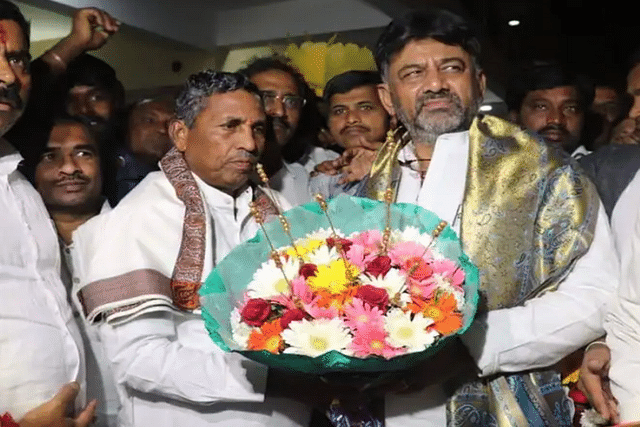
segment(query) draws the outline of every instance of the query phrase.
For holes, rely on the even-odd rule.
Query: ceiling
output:
[[[483,33],[484,67],[497,92],[508,82],[512,65],[531,58],[545,59],[558,58],[569,67],[602,78],[623,77],[626,70],[626,57],[640,41],[637,34],[636,17],[627,11],[628,4],[612,0],[597,6],[585,0],[220,0],[30,0],[22,0],[21,8],[32,21],[34,39],[60,37],[68,31],[72,9],[79,7],[95,6],[106,10],[126,25],[189,46],[211,50],[221,47],[253,46],[296,37],[326,37],[336,33],[357,38],[360,43],[373,44],[382,27],[393,17],[401,15],[410,9],[432,5],[446,7],[470,16],[478,22]],[[521,21],[518,27],[510,27],[508,22],[515,19]],[[38,6],[43,12],[29,6]]]

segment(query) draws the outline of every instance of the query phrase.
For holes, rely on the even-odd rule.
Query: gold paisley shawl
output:
[[[593,239],[599,203],[596,190],[583,173],[555,147],[548,146],[514,124],[492,116],[475,118],[469,130],[469,158],[462,212],[461,237],[464,250],[480,270],[481,311],[518,306],[526,300],[554,290],[571,269],[576,260],[586,253]],[[517,405],[508,404],[516,398],[503,376],[488,383],[476,382],[468,384],[455,394],[448,407],[450,415],[472,408],[483,412],[500,426],[518,426],[526,418]],[[388,140],[378,153],[365,188],[369,197],[382,200],[387,186],[397,190],[400,174],[397,158],[400,149],[410,141],[405,129],[397,128],[393,142]],[[540,390],[553,380],[553,372],[520,375],[513,383],[534,385],[528,394],[541,414],[548,413],[548,406],[561,399],[561,393],[548,393],[544,397]],[[453,425],[475,425],[458,421]],[[550,419],[547,425],[555,425]]]

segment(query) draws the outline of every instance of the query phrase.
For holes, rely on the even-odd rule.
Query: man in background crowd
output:
[[[583,129],[585,113],[591,105],[594,95],[593,85],[585,78],[569,74],[556,63],[548,62],[535,62],[523,67],[516,73],[509,88],[506,99],[512,120],[544,138],[547,143],[558,145],[566,152],[575,157],[582,156],[589,153],[582,143],[581,138]]]
[[[82,341],[68,302],[68,296],[59,274],[60,256],[57,237],[45,208],[37,192],[16,168],[23,157],[4,139],[0,139],[0,211],[4,214],[0,225],[3,244],[0,248],[0,299],[4,302],[0,310],[0,344],[3,356],[0,360],[0,413],[5,413],[1,421],[17,420],[19,425],[32,427],[73,424],[80,427],[88,426],[94,415],[97,402],[93,401],[84,408],[84,393],[85,365]],[[29,68],[29,27],[19,9],[9,1],[1,0],[0,5],[0,98],[4,107],[0,113],[0,135],[4,135],[16,122],[25,108],[31,83]],[[76,419],[67,418],[71,412]]]
[[[640,49],[631,55],[629,62],[629,71],[627,75],[627,94],[628,112],[623,120],[613,129],[609,144],[591,154],[580,159],[580,163],[596,186],[607,213],[612,220],[615,215],[615,208],[620,197],[640,168],[640,116]],[[626,219],[633,221],[633,216]]]
[[[326,84],[323,95],[328,111],[327,126],[333,140],[344,149],[358,150],[342,168],[336,168],[334,174],[316,173],[310,179],[310,186],[311,194],[322,193],[325,197],[330,198],[342,193],[353,195],[357,193],[360,187],[361,180],[346,182],[342,174],[348,172],[340,169],[348,169],[349,174],[356,168],[360,168],[363,175],[367,173],[376,155],[376,151],[384,141],[389,125],[389,116],[380,101],[377,91],[377,87],[381,82],[379,73],[370,71],[350,71],[334,77]]]
[[[275,58],[268,57],[255,59],[239,72],[247,76],[261,91],[265,109],[271,123],[273,134],[268,136],[264,153],[261,160],[270,179],[270,186],[281,192],[292,205],[296,205],[308,202],[311,198],[308,187],[309,181],[309,174],[318,163],[337,158],[337,153],[314,145],[320,128],[321,120],[316,103],[315,96],[300,73],[289,65]]]
[[[94,128],[87,120],[80,117],[63,117],[55,120],[46,146],[34,170],[34,185],[41,196],[54,223],[59,237],[62,257],[61,278],[70,296],[74,281],[78,282],[78,277],[74,273],[72,254],[73,247],[72,234],[78,227],[93,217],[110,209],[102,193],[103,183],[102,170],[105,166],[100,154],[101,146]],[[72,309],[83,339],[87,365],[87,393],[97,399],[99,403],[96,412],[96,420],[99,426],[117,426],[118,398],[112,376],[98,343],[96,332],[87,328],[76,306],[72,304]]]
[[[115,178],[116,184],[115,197],[111,200],[115,205],[128,193],[149,173],[159,169],[158,162],[172,146],[168,133],[169,124],[174,115],[174,100],[168,97],[159,97],[157,98],[145,98],[133,104],[128,111],[128,115],[126,135],[123,146],[118,147],[116,151],[116,171]]]

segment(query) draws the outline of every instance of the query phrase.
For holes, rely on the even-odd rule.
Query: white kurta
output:
[[[550,366],[580,347],[603,335],[603,321],[608,302],[618,286],[618,263],[604,209],[600,206],[593,243],[588,251],[578,262],[556,291],[528,301],[524,306],[490,311],[487,316],[476,319],[463,340],[484,376],[502,372],[516,372]],[[468,158],[468,132],[441,135],[436,142],[430,165],[422,184],[419,173],[403,166],[397,201],[415,203],[433,212],[451,224],[459,233],[460,223],[459,216],[465,188]],[[387,427],[421,427],[446,425],[445,403],[448,396],[438,384],[413,395],[387,395],[386,402]],[[415,157],[408,145],[400,155],[400,160],[410,160]]]
[[[611,368],[610,375],[612,392],[619,401],[620,416],[623,422],[640,420],[640,261],[640,192],[640,173],[637,173],[620,197],[612,213],[612,226],[617,248],[621,261],[621,285],[616,299],[606,320],[607,342],[611,350]]]
[[[27,412],[52,398],[64,384],[76,380],[80,382],[82,390],[76,406],[80,408],[84,403],[84,356],[81,339],[68,302],[65,288],[60,279],[60,254],[57,237],[53,224],[39,195],[27,180],[15,169],[22,158],[8,143],[0,139],[0,234],[2,240],[0,254],[0,412],[9,411],[15,419],[19,419]]]
[[[286,399],[272,399],[264,395],[267,369],[234,353],[225,353],[211,341],[199,313],[184,313],[162,308],[119,325],[100,324],[98,328],[103,348],[114,373],[122,407],[119,422],[123,426],[243,426],[303,426],[309,421],[308,408]],[[181,240],[184,205],[178,201],[173,188],[162,172],[149,174],[112,212],[92,219],[74,234],[74,245],[83,253],[80,268],[82,281],[89,282],[125,268],[136,268],[135,254],[114,252],[119,247],[118,242],[125,240],[138,246],[163,253],[166,262],[152,267],[167,277],[171,276]],[[255,233],[257,226],[251,218],[248,205],[253,192],[249,188],[235,199],[197,180],[209,215],[203,281],[213,268],[214,262],[221,259],[235,246]],[[170,231],[171,239],[158,240],[153,231],[167,226],[175,228]],[[166,223],[159,223],[158,211],[164,216]],[[150,221],[147,213],[152,210],[154,220]]]
[[[97,329],[89,327],[87,321],[80,312],[78,304],[74,304],[71,308],[82,338],[86,357],[86,375],[87,379],[86,394],[89,398],[98,400],[95,424],[101,427],[116,427],[119,408],[119,400],[111,371],[107,360],[103,353]],[[62,280],[73,300],[73,284],[81,282],[74,267],[73,259],[76,252],[72,243],[68,246],[60,239],[60,245],[62,249]],[[106,200],[101,208],[101,215],[112,209]]]
[[[269,183],[272,188],[282,194],[287,201],[291,203],[292,206],[296,206],[310,202],[312,200],[309,188],[309,172],[300,163],[287,163],[285,162],[280,170],[270,178]]]

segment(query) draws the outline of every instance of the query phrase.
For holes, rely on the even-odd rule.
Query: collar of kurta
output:
[[[18,165],[23,159],[17,150],[8,142],[4,139],[0,137],[0,175],[8,175],[13,172],[17,169]]]

